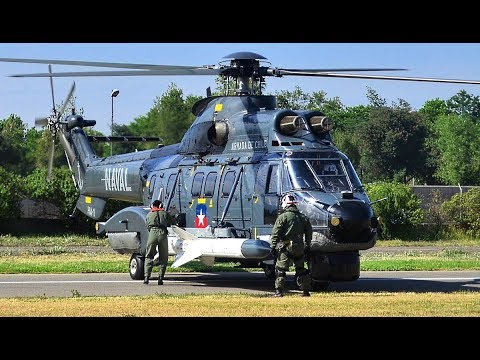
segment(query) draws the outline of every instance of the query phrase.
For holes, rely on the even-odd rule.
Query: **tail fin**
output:
[[[171,266],[172,268],[176,268],[181,266],[188,262],[197,258],[203,254],[202,250],[200,246],[200,240],[191,234],[184,230],[174,225],[172,227],[173,230],[183,242],[181,250],[177,254],[174,262]]]

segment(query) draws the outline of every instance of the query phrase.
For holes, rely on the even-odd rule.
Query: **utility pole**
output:
[[[111,132],[110,136],[113,136],[114,114],[114,98],[119,94],[119,90],[118,89],[114,89],[111,93]],[[114,155],[113,154],[113,143],[114,142],[110,141],[111,150],[110,152],[110,156]]]

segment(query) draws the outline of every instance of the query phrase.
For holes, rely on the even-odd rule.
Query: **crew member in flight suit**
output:
[[[144,267],[144,284],[148,284],[149,282],[153,266],[153,261],[158,245],[159,259],[159,270],[158,285],[163,285],[163,280],[167,265],[168,259],[168,232],[167,227],[168,227],[175,223],[173,217],[168,212],[164,211],[162,202],[159,200],[154,200],[151,206],[151,210],[146,217],[146,222],[149,232],[146,248],[146,251]]]
[[[287,194],[282,199],[281,204],[283,211],[277,218],[272,231],[271,240],[271,244],[272,254],[276,257],[275,272],[276,276],[275,281],[275,297],[282,297],[285,291],[285,285],[286,271],[288,271],[290,263],[290,259],[292,259],[295,267],[295,274],[298,279],[300,287],[302,291],[302,296],[310,296],[311,279],[308,270],[304,267],[305,257],[305,252],[309,251],[312,239],[312,226],[308,218],[299,211],[296,205],[297,202],[293,194]]]

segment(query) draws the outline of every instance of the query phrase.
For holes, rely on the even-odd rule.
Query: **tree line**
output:
[[[480,185],[480,131],[478,123],[480,115],[480,98],[462,90],[449,99],[443,100],[438,98],[426,101],[420,109],[415,110],[404,99],[390,104],[371,88],[367,89],[368,104],[349,107],[344,105],[339,97],[329,98],[324,91],[306,93],[299,86],[292,91],[275,92],[278,108],[319,110],[335,122],[332,137],[335,145],[350,158],[363,183],[388,182],[405,184],[453,185],[474,186]],[[8,118],[0,120],[0,219],[3,221],[20,217],[19,201],[24,198],[42,201],[46,200],[58,206],[65,216],[72,213],[78,194],[75,188],[61,146],[56,146],[51,183],[46,180],[48,149],[52,141],[51,134],[46,130],[27,127],[20,117],[12,113]],[[190,109],[200,96],[186,95],[173,82],[165,93],[155,99],[152,108],[145,114],[134,119],[128,124],[113,124],[112,135],[161,137],[166,145],[178,143],[195,119]],[[157,145],[153,143],[114,143],[113,154],[153,148]],[[99,156],[110,156],[110,143],[94,143],[94,148]],[[121,205],[111,202],[107,207],[106,218]],[[93,128],[85,130],[90,135],[105,135]],[[222,83],[217,83],[215,94],[220,94]]]

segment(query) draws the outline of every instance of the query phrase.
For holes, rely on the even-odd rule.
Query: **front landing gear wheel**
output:
[[[130,277],[134,280],[143,280],[144,276],[144,258],[142,257],[138,254],[132,254],[129,264],[129,269]]]

